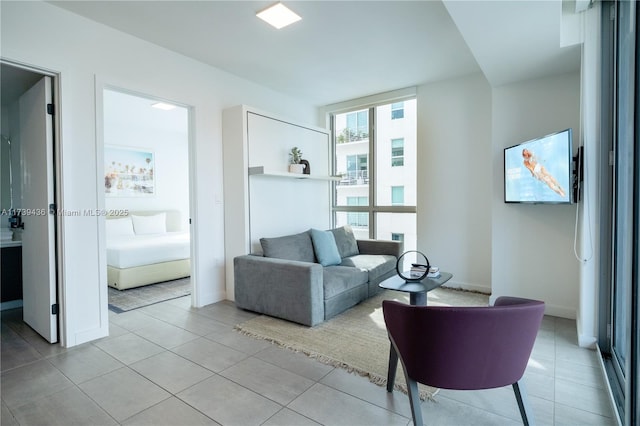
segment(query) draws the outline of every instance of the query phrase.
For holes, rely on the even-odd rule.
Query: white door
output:
[[[22,234],[23,292],[23,319],[27,324],[51,343],[57,343],[57,308],[55,248],[55,216],[49,213],[49,205],[54,203],[53,136],[53,117],[48,112],[48,104],[52,104],[51,78],[45,76],[22,96],[19,101],[20,117],[20,135],[22,170],[22,216],[24,227]]]

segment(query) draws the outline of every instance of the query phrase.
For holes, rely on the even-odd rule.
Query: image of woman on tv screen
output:
[[[546,169],[543,165],[539,163],[532,152],[525,148],[522,152],[524,166],[531,172],[533,177],[545,183],[555,192],[564,198],[565,196],[565,191],[558,182]]]

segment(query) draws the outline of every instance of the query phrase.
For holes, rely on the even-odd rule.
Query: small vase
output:
[[[289,172],[292,173],[302,174],[304,171],[304,165],[302,164],[290,164],[289,167]]]

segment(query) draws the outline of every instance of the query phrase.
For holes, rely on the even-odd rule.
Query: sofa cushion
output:
[[[352,229],[349,225],[337,228],[331,230],[334,236],[339,253],[341,258],[345,258],[351,256],[358,255],[359,253],[358,245]]]
[[[310,232],[316,258],[321,265],[324,266],[339,265],[342,260],[335,241],[334,235],[329,231],[323,231],[315,229],[311,229]]]
[[[276,258],[315,263],[315,255],[309,231],[297,234],[272,238],[261,238],[260,241],[262,248],[264,257]]]
[[[324,297],[325,300],[329,299],[344,292],[367,283],[368,279],[368,275],[366,271],[344,266],[328,266],[323,268],[323,275]]]
[[[343,259],[341,265],[358,268],[368,273],[368,282],[376,282],[378,278],[390,271],[395,270],[396,260],[395,256],[387,255],[368,255],[360,254]]]

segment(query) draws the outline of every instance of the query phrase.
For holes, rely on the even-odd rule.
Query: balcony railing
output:
[[[352,185],[367,185],[369,182],[368,170],[358,170],[356,171],[349,171],[342,174],[342,178],[337,185],[351,186]]]
[[[368,132],[359,131],[355,131],[348,129],[344,129],[336,138],[336,142],[339,144],[353,142],[357,142],[361,141],[368,140],[369,136]]]

